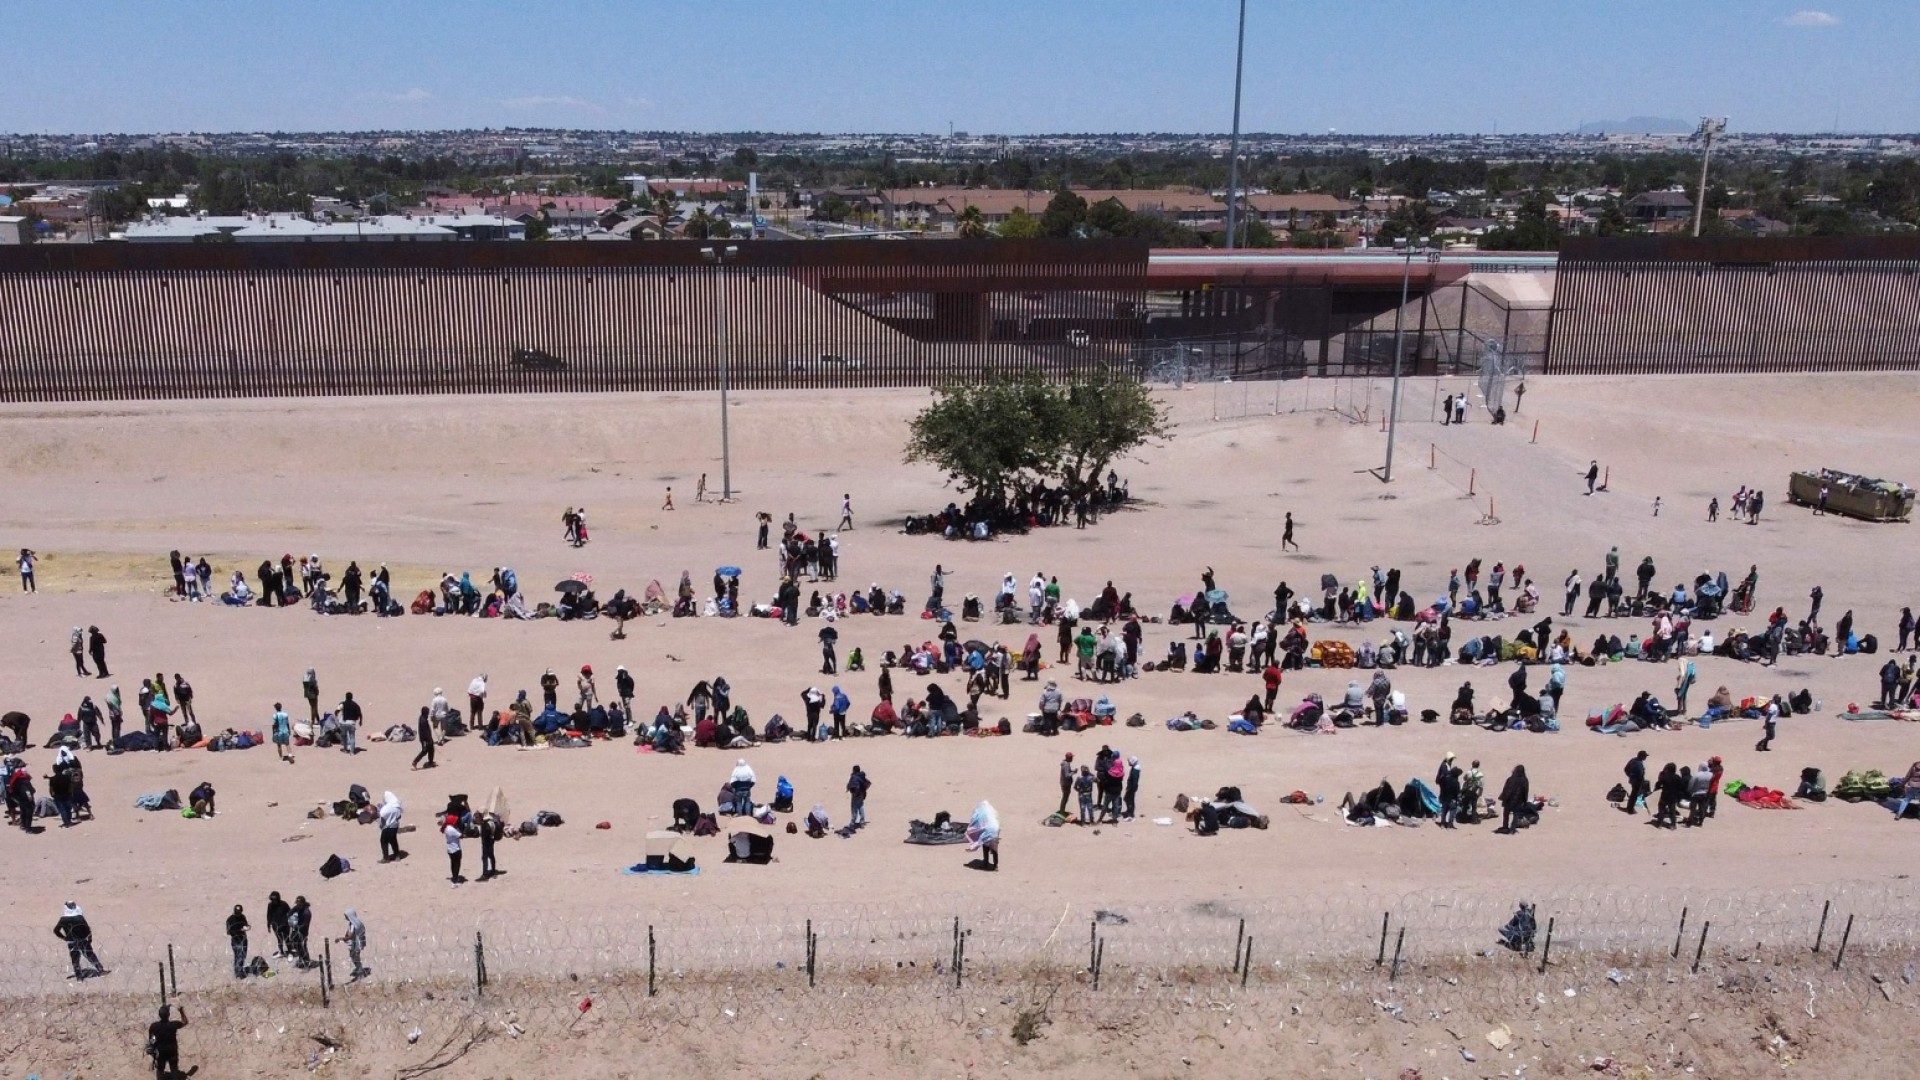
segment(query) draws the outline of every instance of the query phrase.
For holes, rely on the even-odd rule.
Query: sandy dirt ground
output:
[[[1852,610],[1859,630],[1889,643],[1907,603],[1910,526],[1815,516],[1785,503],[1787,472],[1827,465],[1911,482],[1920,447],[1909,418],[1920,378],[1892,375],[1533,380],[1522,413],[1507,426],[1406,424],[1390,487],[1366,471],[1380,464],[1386,437],[1328,412],[1212,421],[1207,388],[1169,394],[1177,433],[1121,466],[1138,503],[1079,532],[1067,527],[987,543],[947,543],[898,531],[905,515],[944,505],[950,495],[933,469],[899,461],[907,422],[925,391],[739,394],[733,400],[733,476],[739,497],[725,506],[694,503],[700,473],[720,487],[717,404],[711,396],[500,397],[134,404],[0,408],[0,547],[40,552],[39,593],[0,592],[0,707],[30,713],[38,744],[62,715],[116,683],[131,706],[137,676],[183,673],[207,730],[265,728],[275,700],[299,707],[301,672],[317,668],[327,701],[350,689],[365,704],[364,734],[410,721],[437,686],[456,702],[478,672],[491,678],[496,707],[551,669],[598,672],[604,695],[618,663],[638,679],[641,715],[684,698],[694,681],[724,673],[755,720],[801,717],[800,691],[842,685],[862,718],[877,699],[867,674],[818,675],[816,623],[643,619],[611,642],[608,623],[318,616],[170,601],[166,550],[208,556],[219,582],[267,557],[319,553],[337,574],[349,559],[394,570],[396,597],[410,597],[444,571],[513,566],[534,596],[556,578],[591,572],[602,596],[688,571],[703,591],[715,565],[739,564],[743,595],[766,600],[777,580],[769,553],[754,551],[754,511],[830,529],[850,493],[858,527],[842,536],[842,586],[898,588],[915,605],[942,563],[950,597],[977,593],[990,603],[1001,576],[1055,575],[1083,604],[1108,580],[1162,615],[1211,566],[1243,614],[1265,613],[1277,581],[1310,592],[1323,572],[1353,582],[1376,563],[1401,570],[1418,598],[1443,592],[1448,571],[1474,558],[1526,565],[1557,624],[1583,644],[1642,622],[1557,618],[1560,581],[1575,567],[1589,581],[1618,543],[1624,572],[1650,554],[1658,586],[1760,567],[1759,609],[1804,616],[1810,587],[1822,585],[1824,622]],[[1791,813],[1728,807],[1705,829],[1670,833],[1624,817],[1603,800],[1637,747],[1657,765],[1721,755],[1729,777],[1791,790],[1803,765],[1900,773],[1917,755],[1905,725],[1851,723],[1831,714],[1877,695],[1880,657],[1790,658],[1775,670],[1709,657],[1697,661],[1696,705],[1726,684],[1738,697],[1810,688],[1827,714],[1785,722],[1774,753],[1754,753],[1755,722],[1613,738],[1580,729],[1588,708],[1629,701],[1644,688],[1670,698],[1676,667],[1633,662],[1571,671],[1562,714],[1569,729],[1551,736],[1440,726],[1229,736],[1223,718],[1260,687],[1257,675],[1151,673],[1117,686],[1083,688],[1057,671],[1068,696],[1110,694],[1142,727],[1058,737],[787,743],[746,753],[768,788],[777,773],[793,781],[801,811],[818,801],[842,819],[845,776],[856,761],[872,776],[871,826],[851,840],[780,837],[770,868],[722,865],[719,840],[693,842],[703,875],[664,883],[616,875],[687,795],[709,806],[738,754],[692,750],[680,758],[619,744],[557,752],[488,748],[471,737],[441,748],[431,772],[409,770],[414,747],[371,744],[357,757],[307,748],[288,766],[271,749],[84,757],[96,820],[38,835],[0,834],[0,898],[29,934],[51,926],[63,899],[85,906],[105,941],[113,927],[216,942],[238,901],[255,916],[269,889],[309,894],[328,926],[349,905],[392,939],[462,913],[538,911],[564,899],[667,919],[751,905],[1053,911],[1061,906],[1263,899],[1301,888],[1358,898],[1428,890],[1751,881],[1785,887],[1878,880],[1916,839],[1911,822],[1830,802]],[[502,848],[507,875],[451,890],[436,837],[410,834],[412,858],[377,866],[377,830],[304,815],[354,784],[400,793],[418,825],[451,791],[480,797],[498,784],[519,816],[550,808],[569,824]],[[1447,751],[1481,761],[1493,790],[1516,762],[1555,801],[1539,826],[1512,837],[1488,828],[1347,830],[1333,805],[1343,793],[1390,779],[1429,778]],[[1143,815],[1168,815],[1174,794],[1233,784],[1274,817],[1268,831],[1202,838],[1146,820],[1100,829],[1045,829],[1061,753],[1087,760],[1104,742],[1141,759]],[[908,820],[997,807],[1007,828],[998,876],[969,871],[960,851],[900,844]],[[1507,669],[1398,670],[1415,712],[1444,708],[1462,679],[1503,700]],[[857,617],[841,624],[841,655],[932,638],[936,625],[911,618]],[[210,821],[141,812],[132,800],[212,781],[222,811]],[[68,628],[97,623],[108,637],[113,680],[80,680],[65,653]],[[1767,491],[1759,525],[1706,522],[1706,501],[1744,484]],[[1351,674],[1290,673],[1282,706],[1313,690],[1336,699]],[[575,551],[560,540],[565,505],[585,505],[594,539]],[[1010,702],[981,702],[1020,725],[1038,686],[1016,680]],[[324,884],[314,869],[330,851],[349,857],[357,872]],[[1223,730],[1175,733],[1164,719],[1191,708]],[[1580,476],[1590,458],[1610,470],[1610,488],[1587,498]],[[1183,628],[1148,626],[1143,655],[1156,658]],[[1291,511],[1302,551],[1282,554],[1278,522]],[[1314,630],[1357,643],[1390,625]],[[1281,808],[1294,789],[1326,796],[1316,807]],[[1025,628],[973,628],[1018,647]],[[896,676],[897,694],[919,696],[919,680]]]

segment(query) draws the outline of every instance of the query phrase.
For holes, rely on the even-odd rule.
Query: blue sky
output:
[[[1226,131],[1230,120],[1235,0],[702,0],[667,4],[650,0],[170,0],[6,0],[6,74],[0,77],[0,132],[120,132],[541,126],[689,130],[970,132]],[[1623,0],[1249,0],[1244,126],[1247,130],[1382,133],[1562,131],[1589,120],[1724,114],[1745,131],[1920,131],[1920,0]]]

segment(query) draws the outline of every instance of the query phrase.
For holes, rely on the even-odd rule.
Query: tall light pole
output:
[[[738,256],[739,247],[730,245],[724,248],[703,247],[700,252],[712,267],[716,278],[720,328],[719,359],[721,406],[721,427],[723,458],[722,502],[731,502],[733,497],[730,475],[730,437],[728,417],[728,399],[730,391],[730,333],[728,305],[728,274],[726,264]]]
[[[1388,440],[1385,464],[1382,475],[1383,482],[1391,482],[1397,431],[1402,369],[1402,331],[1404,311],[1409,299],[1410,287],[1411,261],[1416,250],[1424,251],[1426,260],[1430,264],[1439,262],[1439,252],[1426,251],[1429,237],[1420,237],[1417,246],[1401,238],[1395,242],[1405,244],[1402,289],[1400,303],[1395,315],[1393,372],[1389,407]]]
[[[1702,165],[1692,232],[1693,237],[1699,237],[1702,231],[1708,172],[1713,142],[1716,137],[1724,133],[1727,123],[1727,117],[1718,118],[1703,117],[1694,136],[1703,140],[1704,144]]]
[[[1234,97],[1230,151],[1229,182],[1227,193],[1227,230],[1226,249],[1233,250],[1236,246],[1236,237],[1238,216],[1237,195],[1238,148],[1239,142],[1246,0],[1240,0],[1237,37]]]

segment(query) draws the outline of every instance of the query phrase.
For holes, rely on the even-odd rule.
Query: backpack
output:
[[[563,824],[563,818],[558,813],[544,810],[537,813],[535,817],[535,823],[541,827],[556,827]]]
[[[1000,735],[1010,735],[1012,731],[1010,719],[1002,717],[998,722],[997,729]]]
[[[322,864],[319,871],[322,877],[329,880],[351,870],[350,863],[339,855],[333,854]]]

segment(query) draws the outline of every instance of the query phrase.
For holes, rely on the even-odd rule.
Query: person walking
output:
[[[436,745],[435,732],[430,706],[423,706],[420,710],[416,725],[416,732],[420,746],[409,768],[416,770],[422,768],[422,760],[426,769],[435,767],[435,749]]]
[[[1627,794],[1622,807],[1623,811],[1631,815],[1636,814],[1638,805],[1647,797],[1651,790],[1646,774],[1646,762],[1650,753],[1643,748],[1626,765],[1624,770],[1628,783]]]
[[[105,679],[111,677],[106,662],[106,652],[107,638],[97,625],[91,625],[88,630],[88,650],[95,667],[95,677]]]
[[[1510,835],[1516,832],[1514,824],[1517,814],[1530,804],[1530,788],[1528,779],[1523,765],[1516,765],[1503,787],[1500,797],[1502,812],[1502,824],[1498,833]]]
[[[291,753],[291,727],[290,718],[280,702],[275,702],[271,723],[271,738],[280,760],[292,764],[294,759]]]
[[[291,955],[289,916],[290,908],[282,898],[278,891],[271,891],[266,906],[266,916],[269,930],[275,940],[275,957],[286,957]]]
[[[23,591],[28,592],[37,592],[37,586],[35,570],[36,553],[30,549],[22,548],[19,555],[18,565]]]
[[[859,765],[855,763],[846,786],[850,801],[849,827],[856,830],[866,825],[865,801],[871,786],[870,780]]]
[[[183,1006],[177,1020],[172,1018],[172,1007],[169,1003],[158,1006],[156,1022],[149,1024],[145,1050],[154,1067],[156,1080],[173,1080],[180,1075],[178,1032],[189,1024]]]
[[[107,973],[94,952],[91,941],[91,928],[80,907],[70,900],[64,904],[63,911],[54,928],[55,935],[66,943],[73,972],[73,979],[83,979],[103,975]],[[90,966],[90,970],[82,967],[83,960]]]
[[[1755,750],[1761,752],[1769,752],[1771,748],[1771,743],[1777,735],[1778,723],[1780,715],[1779,700],[1777,695],[1766,704],[1763,720],[1763,737],[1756,745]]]
[[[445,841],[450,870],[450,881],[455,886],[464,883],[466,879],[460,875],[462,852],[462,836],[457,815],[448,814],[444,820],[442,832]]]
[[[852,530],[854,526],[852,512],[850,493],[843,493],[840,522],[836,531]]]
[[[338,940],[348,948],[351,968],[349,982],[358,981],[372,973],[365,966],[361,957],[366,944],[366,927],[353,907],[344,910],[344,918],[348,929]]]
[[[672,488],[670,485],[666,487],[664,504],[663,502],[662,510],[667,511],[673,511],[675,508],[673,502]]]
[[[386,790],[382,803],[376,812],[380,827],[381,863],[389,863],[405,858],[406,854],[400,847],[398,836],[404,810],[401,802],[393,792]]]
[[[1283,526],[1283,532],[1281,540],[1283,552],[1290,548],[1295,551],[1299,551],[1301,547],[1294,541],[1294,523],[1292,514],[1289,510],[1285,515]]]
[[[236,904],[226,920],[225,927],[233,957],[233,972],[236,979],[245,979],[248,956],[248,932],[250,926],[241,904]]]

